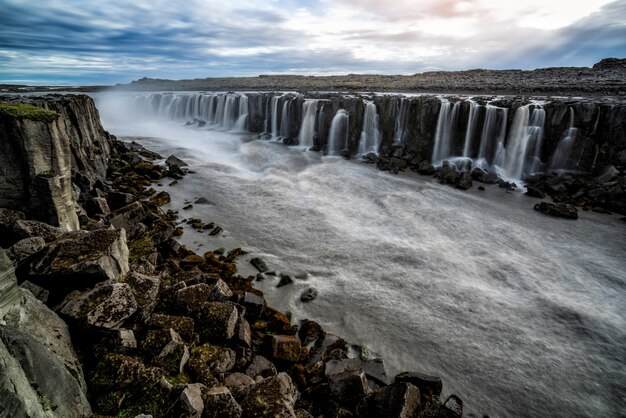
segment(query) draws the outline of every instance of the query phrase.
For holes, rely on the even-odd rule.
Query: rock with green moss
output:
[[[143,206],[140,202],[134,202],[115,211],[108,215],[109,223],[117,229],[125,229],[127,234],[128,239],[132,240],[139,236],[143,233],[147,231],[147,226],[141,222],[146,218],[147,214]]]
[[[287,373],[280,373],[277,375],[266,379],[252,386],[248,394],[242,403],[243,415],[247,418],[265,418],[270,417],[291,418],[295,418],[294,405],[296,400],[297,392],[296,387]]]
[[[150,203],[154,204],[158,206],[162,206],[167,204],[170,203],[171,199],[170,194],[164,191],[162,191],[154,195],[149,199]]]
[[[269,335],[266,342],[272,359],[280,361],[294,363],[299,361],[307,355],[304,347],[302,347],[300,339],[294,336],[276,335]]]
[[[238,318],[238,310],[235,304],[228,302],[207,302],[201,311],[197,313],[197,323],[201,326],[197,327],[197,331],[202,339],[212,341],[226,341],[233,338]]]
[[[236,359],[236,354],[232,349],[206,343],[191,349],[191,357],[187,365],[192,376],[201,376],[207,373],[218,374],[230,371],[234,367]]]
[[[204,402],[204,410],[202,418],[240,418],[242,415],[242,409],[236,401],[227,387],[215,387],[204,390],[202,395]]]
[[[156,306],[160,286],[160,282],[158,278],[141,274],[136,272],[131,272],[121,280],[130,286],[140,312],[141,317],[145,322],[149,319]]]
[[[54,122],[59,116],[56,112],[24,103],[16,103],[0,102],[0,118],[16,119],[21,120],[25,119],[34,121],[45,122]]]
[[[162,314],[153,314],[148,323],[148,327],[155,328],[167,329],[171,328],[179,334],[185,341],[192,341],[194,334],[194,322],[193,318],[182,316],[178,316]]]
[[[188,346],[184,342],[181,337],[172,330],[171,330],[172,339],[165,346],[155,359],[153,363],[157,366],[162,368],[170,374],[182,374],[185,366],[187,363],[190,357]]]
[[[182,288],[176,292],[176,301],[178,305],[183,312],[191,313],[191,314],[199,312],[204,308],[204,304],[208,302],[211,294],[211,287],[205,283],[197,284]]]

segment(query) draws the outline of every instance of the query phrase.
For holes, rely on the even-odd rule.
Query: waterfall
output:
[[[559,142],[551,160],[550,169],[556,170],[557,169],[566,169],[572,167],[568,167],[568,162],[573,146],[574,141],[576,137],[578,129],[574,127],[574,110],[570,106],[569,111],[570,117],[568,126]]]
[[[376,106],[372,101],[367,101],[364,111],[363,126],[359,142],[359,149],[358,151],[361,156],[371,152],[378,153],[380,141],[379,119]]]
[[[405,127],[407,122],[410,104],[410,100],[407,98],[401,98],[399,107],[395,122],[394,133],[394,144],[401,144],[404,138]]]
[[[526,147],[528,143],[528,132],[527,128],[529,124],[530,118],[529,105],[520,107],[516,110],[509,134],[507,146],[503,153],[495,163],[503,169],[507,176],[514,178],[520,178],[523,166],[526,151]]]
[[[450,102],[442,100],[441,108],[439,114],[435,136],[435,142],[432,157],[432,162],[437,163],[450,156],[452,152],[454,130],[456,126],[458,113],[460,106],[460,102],[456,102],[453,106]]]
[[[245,95],[240,95],[239,98],[238,115],[237,120],[235,124],[234,130],[239,131],[245,131],[247,127],[246,125],[249,114],[249,110],[248,97]]]
[[[278,138],[279,132],[279,122],[278,107],[280,96],[272,96],[271,101],[271,128],[272,138],[274,139]]]
[[[228,130],[232,129],[237,120],[238,104],[238,96],[236,95],[230,94],[226,96],[223,114],[223,119],[221,125],[222,128]]]
[[[308,149],[314,145],[314,138],[316,126],[316,117],[318,105],[319,100],[311,99],[306,99],[303,104],[303,119],[300,130],[299,135],[299,144],[307,147]]]
[[[528,132],[529,136],[526,156],[525,171],[528,174],[532,174],[538,171],[542,165],[541,158],[541,149],[543,141],[543,132],[545,121],[545,110],[540,106],[536,106],[531,116],[530,124],[528,128]]]
[[[479,151],[478,158],[488,165],[494,162],[498,163],[502,159],[507,123],[507,113],[508,109],[490,105],[486,105],[485,118],[481,133],[480,147]]]
[[[329,135],[328,148],[327,153],[330,155],[341,155],[342,151],[346,149],[347,147],[349,127],[349,113],[343,109],[339,109],[332,120]]]
[[[280,133],[283,138],[287,138],[290,136],[291,126],[289,115],[289,110],[291,102],[293,98],[283,101],[282,107],[281,118],[280,129]]]
[[[464,143],[463,153],[463,157],[470,157],[471,147],[472,142],[475,129],[478,122],[479,110],[480,107],[478,103],[470,100],[470,105],[468,121]]]

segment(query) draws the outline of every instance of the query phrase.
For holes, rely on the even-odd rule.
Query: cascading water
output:
[[[279,115],[278,108],[280,96],[272,96],[271,101],[271,128],[272,138],[274,139],[278,138],[279,134]]]
[[[394,131],[394,144],[401,144],[403,141],[406,124],[407,123],[410,104],[410,100],[407,98],[401,98],[400,101],[399,108],[396,115]]]
[[[289,112],[291,104],[293,98],[284,100],[283,102],[281,116],[280,132],[280,136],[284,138],[289,137],[291,129],[291,124],[289,116]]]
[[[239,97],[238,116],[235,125],[234,129],[241,132],[246,130],[247,126],[246,126],[249,114],[249,103],[247,95],[240,95]]]
[[[329,135],[328,148],[327,153],[330,155],[341,155],[344,150],[347,149],[349,122],[349,113],[344,109],[339,109],[333,119],[331,125]]]
[[[470,105],[468,121],[465,137],[463,151],[463,157],[470,157],[471,147],[475,130],[478,122],[479,111],[480,107],[478,103],[470,100]]]
[[[303,104],[303,118],[299,134],[299,144],[308,148],[314,146],[314,138],[316,126],[316,117],[319,101],[314,99],[306,99]]]
[[[565,131],[552,157],[550,165],[550,169],[556,170],[559,169],[569,169],[574,167],[569,166],[568,162],[573,146],[574,141],[576,137],[578,129],[574,127],[575,116],[573,108],[569,107],[569,114],[570,114],[568,127]]]
[[[507,119],[508,109],[487,105],[485,112],[485,119],[481,133],[480,147],[478,157],[479,162],[478,165],[483,165],[488,166],[493,163],[497,164],[502,158],[502,154],[504,147],[504,143],[506,135]]]
[[[358,152],[361,156],[371,152],[378,153],[379,149],[380,141],[379,118],[376,106],[373,102],[367,101],[364,111],[363,126],[359,142],[359,148]]]
[[[453,105],[446,100],[442,100],[441,108],[439,114],[435,136],[435,142],[432,157],[432,163],[438,163],[452,155],[452,151],[454,130],[457,124],[458,114],[460,106],[460,102],[457,102]]]

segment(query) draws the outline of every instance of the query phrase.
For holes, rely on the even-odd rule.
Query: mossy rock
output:
[[[16,103],[0,102],[0,118],[6,119],[29,120],[51,123],[56,120],[58,116],[56,112],[31,105],[20,103]]]
[[[162,206],[170,202],[171,198],[169,194],[165,191],[161,191],[153,196],[149,199],[150,203],[154,204],[158,206]]]

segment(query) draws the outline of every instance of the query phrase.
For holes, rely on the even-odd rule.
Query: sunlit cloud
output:
[[[127,82],[144,76],[175,79],[217,76],[246,76],[287,73],[320,74],[373,73],[409,74],[430,70],[453,70],[475,68],[531,68],[566,65],[589,66],[607,56],[626,56],[626,6],[623,1],[597,0],[561,0],[549,2],[542,0],[395,0],[392,4],[375,0],[312,1],[300,0],[274,1],[248,0],[229,2],[213,0],[189,0],[185,3],[160,0],[110,1],[97,3],[78,0],[41,0],[34,2],[19,0],[0,0],[0,82],[23,80],[42,83],[81,84]]]

